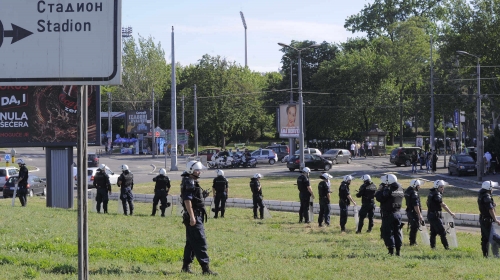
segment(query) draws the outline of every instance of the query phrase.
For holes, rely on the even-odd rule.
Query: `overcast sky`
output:
[[[122,15],[122,26],[131,26],[135,38],[138,34],[144,37],[153,36],[156,42],[160,42],[166,54],[167,62],[171,62],[171,30],[174,25],[175,37],[175,60],[183,65],[194,64],[205,54],[214,56],[219,55],[244,66],[245,62],[245,48],[244,29],[239,11],[244,14],[247,26],[248,65],[252,70],[261,72],[276,71],[280,68],[281,53],[277,42],[289,43],[293,40],[311,40],[319,43],[325,41],[331,43],[343,42],[354,35],[343,28],[347,16],[359,13],[365,4],[373,2],[372,0],[332,0],[328,1],[316,0],[301,1],[297,0],[188,0],[182,1],[160,0],[123,0]]]

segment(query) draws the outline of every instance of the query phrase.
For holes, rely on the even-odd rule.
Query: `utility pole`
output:
[[[152,158],[156,158],[157,148],[155,134],[155,127],[154,122],[155,124],[154,113],[154,100],[155,96],[154,89],[153,87],[152,96],[152,111],[151,118],[152,118],[151,122],[152,140],[152,147],[153,145],[152,154]]]
[[[245,67],[248,67],[247,62],[247,27],[245,19],[243,14],[240,10],[240,14],[245,31]]]
[[[171,102],[171,167],[170,171],[178,171],[177,162],[177,131],[176,108],[176,76],[175,67],[174,34],[174,27],[172,26],[172,66],[172,71]]]
[[[195,156],[198,157],[198,136],[197,117],[197,98],[196,87],[196,83],[194,86],[194,134],[195,140],[194,138],[195,144]]]
[[[431,34],[430,41],[430,78],[431,108],[430,129],[430,148],[431,150],[435,150],[434,141],[435,136],[434,119],[435,118],[434,113],[434,98],[433,81],[434,83],[433,74],[433,59],[432,55],[433,45],[432,35]]]

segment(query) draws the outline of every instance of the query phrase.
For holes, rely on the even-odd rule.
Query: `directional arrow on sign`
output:
[[[2,23],[0,20],[0,46],[1,48],[4,38],[11,37],[12,39],[11,44],[12,44],[29,36],[33,34],[33,33],[18,26],[14,24],[11,24],[12,28],[12,30],[4,30],[4,28]]]

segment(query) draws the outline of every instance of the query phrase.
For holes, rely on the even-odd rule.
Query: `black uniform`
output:
[[[28,175],[28,171],[27,167],[23,164],[22,164],[19,171],[19,178],[23,178],[23,179],[18,181],[18,185],[19,189],[18,191],[19,195],[19,199],[21,203],[22,206],[25,207],[27,203],[27,193]]]
[[[204,223],[206,220],[206,214],[204,200],[202,193],[203,191],[198,183],[198,181],[194,179],[186,173],[184,173],[181,185],[181,197],[183,202],[182,204],[184,209],[183,220],[186,230],[186,242],[184,250],[183,265],[183,270],[188,269],[195,256],[202,267],[204,272],[207,268],[208,270],[209,258],[207,251],[208,246],[207,243],[204,228]],[[190,200],[196,221],[196,225],[192,226],[190,224],[190,218],[184,201]]]
[[[340,218],[340,226],[342,231],[345,231],[345,224],[347,223],[348,213],[348,206],[350,205],[350,201],[348,197],[350,195],[350,191],[349,188],[350,182],[347,182],[343,181],[340,186],[339,189],[339,198]]]
[[[128,171],[130,170],[126,170],[119,176],[118,181],[121,182],[120,189],[120,199],[122,202],[123,209],[124,213],[124,215],[127,215],[127,201],[130,209],[130,215],[133,215],[134,206],[133,201],[133,194],[132,192],[134,184],[133,179],[133,174]]]
[[[431,189],[427,199],[427,205],[428,209],[427,216],[430,226],[430,242],[431,248],[435,248],[436,242],[436,236],[439,234],[443,245],[447,250],[449,247],[444,226],[442,220],[442,210],[441,206],[442,200],[442,194],[435,188]]]
[[[361,232],[364,222],[365,217],[368,216],[368,222],[369,220],[368,228],[368,232],[371,232],[374,224],[373,219],[375,207],[374,196],[377,189],[376,185],[369,181],[365,181],[361,187],[356,195],[357,198],[362,198],[362,204],[361,208],[359,212],[359,222],[357,232]]]
[[[417,232],[419,228],[419,216],[415,209],[416,205],[422,212],[421,207],[420,198],[417,190],[412,187],[408,187],[405,192],[406,207],[406,211],[410,228],[410,232],[409,237],[410,245],[416,245],[416,238]]]
[[[213,181],[213,188],[215,191],[214,204],[215,202],[215,208],[214,210],[215,214],[214,218],[217,218],[219,210],[220,210],[222,219],[224,217],[225,209],[225,205],[227,198],[228,184],[228,180],[223,176],[217,176]]]
[[[488,247],[491,231],[492,224],[495,220],[491,215],[489,211],[495,208],[497,204],[495,204],[492,196],[489,190],[481,189],[478,196],[478,200],[477,200],[480,213],[481,240],[481,246],[484,257],[487,257],[489,252]],[[496,235],[493,240],[500,245],[500,237]]]
[[[152,216],[155,216],[157,210],[157,206],[160,201],[161,203],[160,208],[161,212],[161,216],[164,217],[165,215],[165,209],[171,205],[167,205],[167,198],[169,190],[171,186],[170,181],[168,176],[162,175],[161,174],[152,179],[155,183],[155,191],[154,189],[155,194],[153,200]]]
[[[311,195],[307,187],[310,186],[309,178],[303,174],[297,178],[297,185],[299,192],[300,205],[299,214],[299,223],[303,221],[303,218],[305,218],[305,222],[308,223],[310,222],[309,211],[308,213],[309,208],[309,204]]]
[[[404,194],[404,190],[398,182],[384,187],[375,193],[375,197],[380,203],[380,209],[382,217],[382,224],[381,233],[385,244],[388,249],[390,254],[394,254],[394,246],[396,249],[396,255],[399,255],[402,244],[402,235],[400,231],[401,227],[402,227],[400,210],[402,205]]]
[[[96,199],[97,205],[96,209],[98,213],[100,213],[101,207],[101,202],[103,205],[103,209],[104,213],[108,213],[108,207],[107,207],[109,199],[108,193],[111,192],[111,185],[109,179],[109,177],[104,170],[99,169],[99,172],[97,172],[94,178],[93,184],[97,191]]]
[[[251,178],[250,185],[250,186],[253,196],[252,195],[253,201],[253,207],[254,219],[257,219],[257,208],[259,208],[260,218],[261,219],[263,219],[264,215],[264,210],[263,199],[262,190],[260,187],[260,181],[256,178]]]
[[[321,181],[318,185],[318,192],[320,208],[318,219],[318,222],[319,226],[322,226],[323,220],[328,227],[330,224],[330,211],[331,213],[330,199],[328,198],[328,194],[331,193],[330,184],[330,182]]]

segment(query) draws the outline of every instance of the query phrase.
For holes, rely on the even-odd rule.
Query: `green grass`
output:
[[[262,221],[252,219],[251,209],[229,208],[224,219],[210,219],[206,225],[212,269],[220,274],[221,279],[441,279],[496,279],[498,272],[498,260],[481,258],[478,234],[459,233],[459,248],[446,251],[439,245],[434,251],[426,246],[409,247],[406,230],[402,257],[387,257],[383,241],[379,239],[378,222],[373,233],[354,234],[354,220],[349,217],[346,234],[340,234],[338,217],[332,216],[332,227],[318,228],[315,224],[307,225],[297,223],[297,214],[282,212],[272,212],[274,218]],[[90,279],[192,279],[200,277],[201,271],[195,260],[193,267],[197,274],[192,276],[179,273],[181,267],[185,233],[179,217],[150,217],[151,204],[136,203],[136,216],[88,214],[89,263]],[[0,209],[3,218],[0,222],[0,279],[77,279],[78,262],[77,251],[77,212],[73,210],[46,208],[44,199],[32,198],[26,208],[10,207],[10,200],[0,200]],[[112,200],[109,213],[115,213],[117,202]]]

